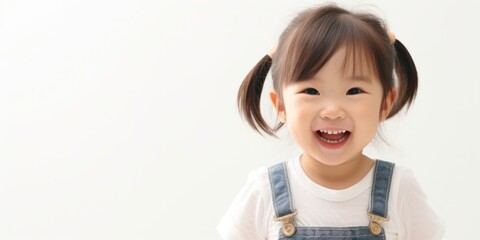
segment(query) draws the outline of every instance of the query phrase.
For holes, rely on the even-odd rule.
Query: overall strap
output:
[[[275,217],[278,218],[282,217],[286,215],[291,214],[295,212],[295,210],[293,206],[291,192],[288,179],[288,175],[286,169],[286,163],[282,162],[270,167],[268,170],[271,188],[272,194],[272,199],[275,211]]]
[[[297,213],[293,206],[292,196],[289,183],[288,176],[286,168],[286,163],[282,162],[271,167],[268,170],[272,194],[272,201],[274,206],[275,212],[275,216],[274,220],[282,222],[283,225],[281,231],[286,237],[290,237],[294,235],[296,231],[296,228],[294,222],[294,217]]]
[[[371,218],[370,229],[373,234],[378,235],[381,230],[381,222],[389,220],[388,213],[388,201],[394,165],[393,163],[388,162],[380,160],[376,160],[373,181],[370,206],[369,210],[369,214]]]

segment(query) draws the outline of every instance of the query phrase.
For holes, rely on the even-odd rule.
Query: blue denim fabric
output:
[[[290,188],[288,178],[288,174],[287,174],[285,162],[273,166],[268,169],[270,181],[272,192],[272,196],[276,217],[284,216],[294,212],[293,204],[291,196]]]
[[[393,172],[394,164],[385,161],[377,160],[376,162],[373,181],[370,206],[370,212],[376,215],[386,218],[388,214],[388,200],[391,180]]]
[[[294,235],[286,238],[281,229],[279,233],[279,240],[385,240],[385,233],[382,227],[380,235],[373,235],[368,226],[348,227],[315,227],[296,227],[296,231]],[[375,165],[371,196],[370,208],[370,212],[381,217],[387,217],[388,201],[391,180],[393,172],[394,164],[386,161],[377,160]],[[288,176],[286,169],[286,163],[284,162],[275,165],[269,168],[269,175],[271,186],[272,196],[276,218],[279,218],[295,212],[292,200]]]
[[[285,237],[281,231],[279,235],[279,240],[385,240],[385,234],[383,228],[380,235],[372,235],[368,227],[337,227],[333,228],[329,227],[297,227],[296,233],[290,237]]]

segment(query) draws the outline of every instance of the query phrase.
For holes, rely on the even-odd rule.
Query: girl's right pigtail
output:
[[[410,54],[404,45],[397,39],[394,43],[395,53],[396,51],[395,64],[395,68],[397,77],[398,85],[398,94],[396,102],[389,114],[388,118],[392,117],[400,111],[405,105],[409,107],[415,98],[418,86],[418,77],[416,68],[413,60]]]
[[[274,135],[274,132],[271,127],[267,124],[261,114],[260,105],[260,101],[264,83],[267,76],[270,68],[272,64],[272,58],[268,55],[267,55],[261,59],[247,75],[243,81],[239,89],[237,97],[237,102],[239,110],[243,117],[248,123],[250,126],[260,133],[260,129],[261,130],[270,135]]]

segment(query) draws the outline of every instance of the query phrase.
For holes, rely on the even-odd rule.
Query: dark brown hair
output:
[[[271,128],[261,115],[260,102],[263,86],[270,67],[272,67],[273,86],[279,97],[278,101],[283,102],[281,89],[289,84],[309,79],[323,67],[338,49],[345,46],[347,52],[344,65],[348,65],[349,58],[353,55],[353,62],[361,54],[366,57],[369,65],[375,72],[380,80],[383,90],[383,102],[388,94],[394,87],[398,87],[398,95],[392,109],[387,118],[394,116],[402,109],[412,103],[417,91],[418,80],[416,68],[412,58],[403,44],[397,39],[393,44],[389,38],[386,27],[382,20],[372,14],[351,12],[332,4],[306,10],[297,15],[280,36],[273,61],[268,55],[262,58],[248,74],[243,81],[239,89],[237,99],[239,109],[246,121],[257,131],[273,135],[284,124],[280,123]],[[394,69],[396,74],[397,81],[395,82]]]

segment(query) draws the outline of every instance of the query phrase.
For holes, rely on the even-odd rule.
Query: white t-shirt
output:
[[[314,226],[330,227],[368,226],[370,220],[367,211],[369,206],[373,175],[373,169],[360,181],[347,189],[339,190],[329,189],[315,183],[306,176],[300,164],[300,158],[296,157],[286,163],[294,207],[299,212],[295,217],[295,226]],[[388,209],[389,221],[382,223],[388,240],[430,240],[443,239],[444,229],[442,222],[427,204],[425,196],[411,171],[401,167],[395,166],[390,191]],[[222,238],[226,240],[254,240],[277,239],[282,223],[274,221],[274,212],[267,168],[262,168],[251,172],[245,185],[238,194],[218,225],[218,230]]]

